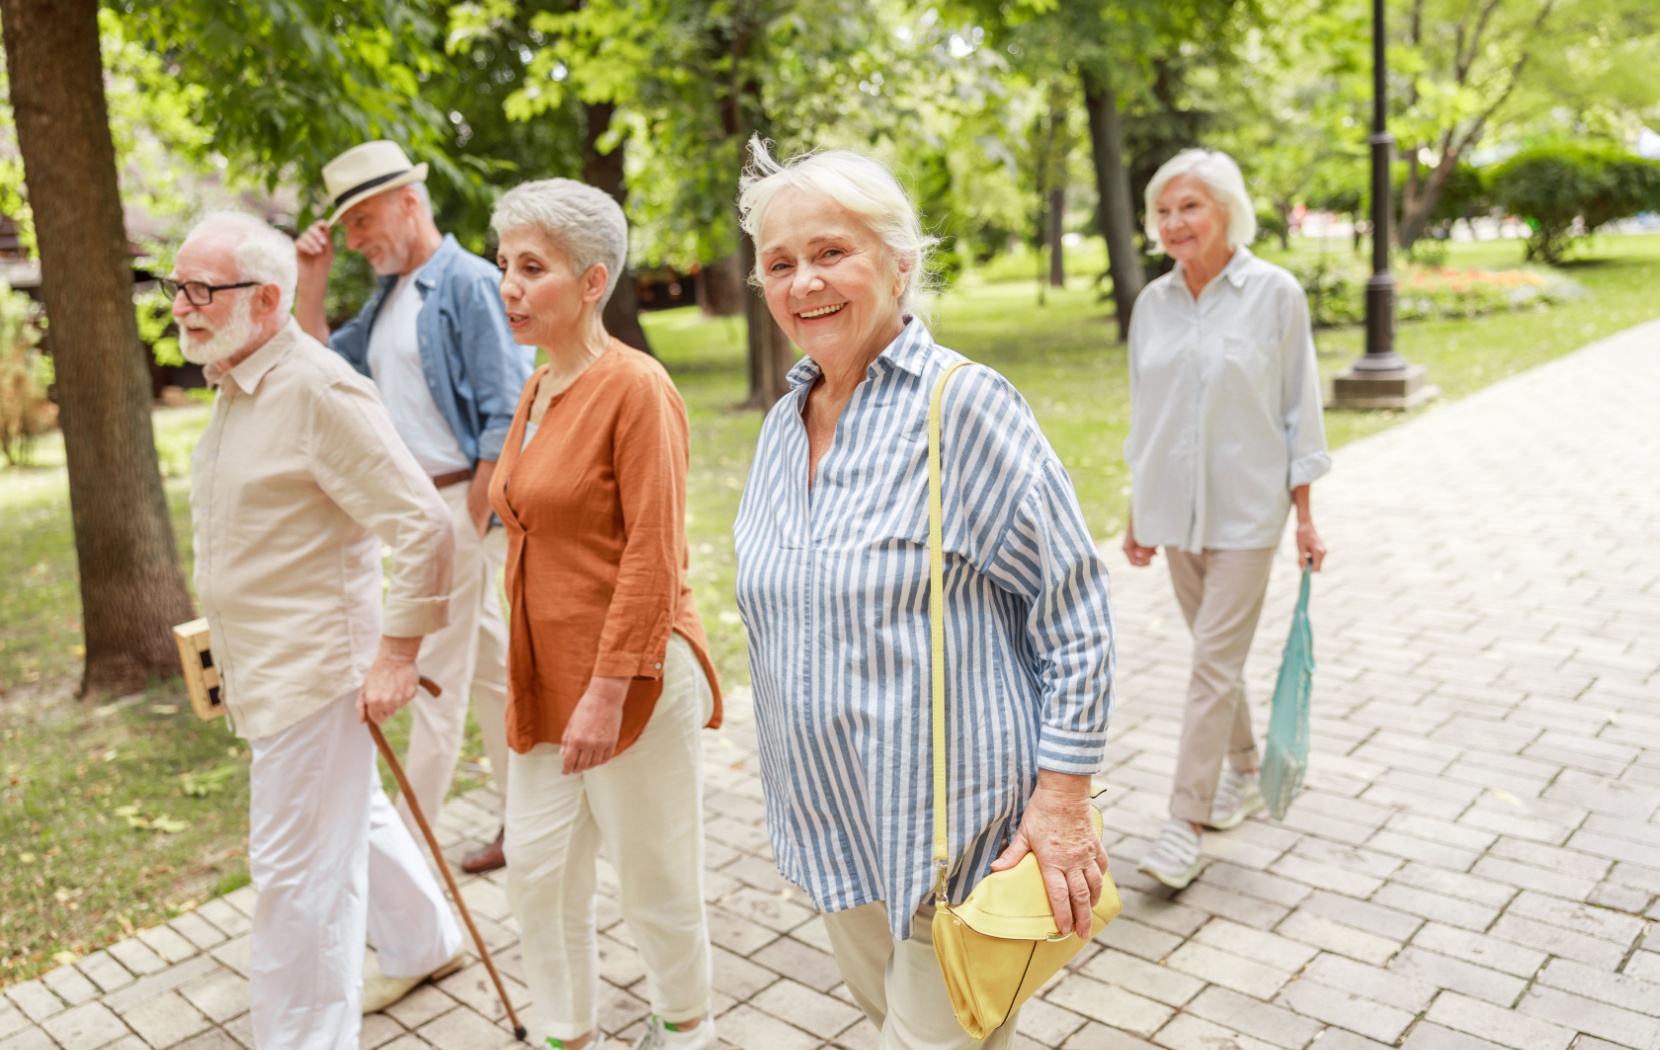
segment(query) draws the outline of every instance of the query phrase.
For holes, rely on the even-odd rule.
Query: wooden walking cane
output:
[[[499,995],[518,1040],[526,1041],[527,1029],[519,1020],[488,949],[473,920],[447,862],[408,782],[401,766],[377,724],[370,718],[365,723],[381,755],[386,761],[412,814],[426,841],[462,918],[472,935],[475,944]],[[442,692],[436,683],[422,676],[419,684],[435,698]]]

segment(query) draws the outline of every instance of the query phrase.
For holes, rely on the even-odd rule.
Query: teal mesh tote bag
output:
[[[1314,666],[1312,636],[1308,613],[1310,593],[1311,567],[1304,565],[1299,594],[1272,701],[1269,730],[1260,779],[1261,791],[1269,812],[1276,821],[1284,817],[1303,782],[1309,752],[1309,704]]]

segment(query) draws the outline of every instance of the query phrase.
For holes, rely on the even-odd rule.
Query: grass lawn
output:
[[[61,440],[42,439],[32,468],[0,471],[0,733],[5,779],[0,782],[0,986],[51,968],[61,953],[83,953],[245,881],[246,747],[221,726],[194,722],[176,682],[155,682],[145,695],[98,707],[69,700],[81,654],[78,599]],[[1084,278],[1102,268],[1099,244],[1085,244],[1072,263],[1078,278],[1039,307],[1031,257],[1004,259],[964,279],[939,303],[934,331],[942,342],[1003,371],[1027,396],[1070,472],[1096,535],[1114,536],[1123,528],[1128,478],[1120,453],[1129,417],[1124,350],[1114,345],[1110,312]],[[694,586],[725,683],[747,682],[743,635],[732,601],[734,570],[730,531],[760,420],[759,414],[731,410],[746,395],[741,321],[703,319],[692,309],[649,315],[646,327],[689,404],[693,433],[689,528]],[[1397,347],[1452,399],[1659,314],[1660,236],[1600,238],[1569,274],[1589,291],[1587,298],[1545,311],[1402,325]],[[157,412],[156,432],[182,556],[189,566],[188,455],[207,413],[201,407]],[[1452,245],[1451,265],[1503,268],[1522,261],[1519,241]],[[1340,445],[1399,422],[1400,414],[1327,412],[1331,444]],[[1360,328],[1317,332],[1323,373],[1335,373],[1362,351]],[[475,764],[483,751],[473,730],[463,756]],[[460,790],[478,784],[476,767],[457,779]],[[392,726],[395,741],[407,734],[402,718]],[[1294,252],[1317,252],[1318,245],[1298,243]]]

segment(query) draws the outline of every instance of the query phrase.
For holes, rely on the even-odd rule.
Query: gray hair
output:
[[[1237,163],[1225,152],[1191,148],[1182,151],[1159,168],[1147,186],[1145,197],[1145,231],[1149,243],[1157,253],[1164,251],[1157,230],[1156,200],[1167,184],[1178,176],[1188,175],[1198,178],[1228,215],[1227,242],[1230,248],[1249,244],[1256,238],[1257,224],[1254,206]]]
[[[915,314],[929,282],[926,267],[930,250],[940,242],[925,232],[915,206],[891,170],[877,159],[847,149],[802,154],[781,163],[772,156],[768,143],[758,135],[750,139],[751,162],[740,181],[739,209],[742,229],[757,241],[766,210],[778,191],[787,187],[820,195],[860,217],[887,247],[896,267],[906,275],[898,306],[902,315]],[[762,282],[759,256],[749,282],[758,287]]]
[[[238,279],[276,285],[279,290],[278,316],[284,316],[291,312],[297,283],[297,256],[294,242],[289,236],[256,216],[242,212],[218,211],[206,214],[191,228],[186,240],[207,232],[224,232],[233,235],[233,261]]]
[[[495,205],[490,222],[498,238],[512,228],[529,227],[541,230],[568,255],[573,275],[579,277],[596,263],[607,267],[607,283],[598,307],[604,309],[625,270],[628,250],[628,223],[620,205],[609,194],[589,185],[562,177],[523,183],[506,192]]]

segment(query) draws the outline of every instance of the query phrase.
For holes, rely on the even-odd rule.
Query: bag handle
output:
[[[946,904],[949,866],[946,731],[945,662],[945,610],[940,438],[943,395],[947,382],[956,371],[973,362],[961,361],[949,366],[934,386],[930,401],[928,421],[929,549],[930,565],[929,610],[930,614],[932,719],[935,898],[937,904]]]

